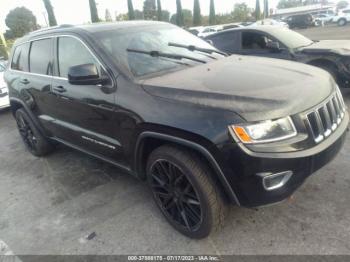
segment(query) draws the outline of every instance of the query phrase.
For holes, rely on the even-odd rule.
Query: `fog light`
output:
[[[286,184],[293,174],[293,172],[291,171],[283,171],[285,172],[275,173],[257,173],[258,176],[262,178],[262,183],[265,190],[269,191],[274,190],[280,188]]]

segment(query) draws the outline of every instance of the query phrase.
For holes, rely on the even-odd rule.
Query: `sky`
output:
[[[51,0],[58,24],[82,24],[90,21],[89,5],[88,0]],[[26,7],[32,11],[36,17],[39,25],[44,26],[46,25],[45,19],[46,11],[42,0],[0,0],[0,31],[6,31],[5,18],[6,16],[11,9],[22,6]],[[116,13],[118,14],[127,12],[127,0],[96,0],[99,14],[99,17],[104,18],[105,14],[105,9],[109,9],[113,18]],[[255,0],[215,0],[216,13],[224,13],[231,12],[235,3],[240,3],[244,2],[251,7],[255,7]],[[174,13],[176,12],[176,0],[162,0],[162,8]],[[210,0],[200,0],[202,15],[209,15],[209,4]],[[193,0],[182,0],[182,8],[193,10]],[[142,10],[143,4],[143,0],[133,0],[134,9]],[[269,4],[270,8],[274,8],[277,4],[279,0],[269,0]],[[263,6],[263,0],[259,0],[261,1],[260,5]]]

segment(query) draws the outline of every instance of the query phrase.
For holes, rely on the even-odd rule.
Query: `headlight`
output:
[[[290,117],[285,117],[287,118],[283,118],[276,120],[270,120],[252,124],[234,125],[230,126],[231,129],[242,142],[247,144],[258,143],[265,143],[283,140],[297,135],[297,132],[293,123]]]

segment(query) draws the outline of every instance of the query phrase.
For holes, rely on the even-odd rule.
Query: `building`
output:
[[[323,13],[328,13],[330,14],[335,12],[336,6],[335,4],[314,4],[312,5],[308,5],[290,8],[278,9],[276,9],[274,13],[271,17],[278,18],[282,18],[287,17],[293,15],[309,13],[314,14],[320,13],[325,14]]]

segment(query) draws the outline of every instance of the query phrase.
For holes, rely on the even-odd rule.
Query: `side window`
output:
[[[57,56],[58,64],[58,76],[68,78],[68,73],[69,67],[78,65],[87,64],[95,64],[100,72],[100,69],[96,60],[85,46],[78,40],[74,38],[70,37],[59,37],[58,40]]]
[[[221,50],[228,53],[233,53],[234,51],[239,49],[239,32],[226,32],[228,33],[224,33],[211,37],[210,39],[214,44],[214,46],[220,50]]]
[[[52,67],[52,40],[50,39],[44,39],[42,40],[36,40],[31,43],[29,62],[29,66],[30,72],[45,75],[51,75]]]
[[[28,72],[28,57],[29,47],[29,43],[27,43],[17,46],[14,52],[11,64],[11,69],[21,71]]]
[[[268,50],[267,45],[267,43],[272,41],[269,37],[263,34],[252,32],[243,32],[242,35],[242,49],[261,50]]]

